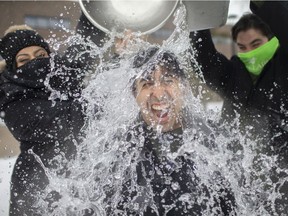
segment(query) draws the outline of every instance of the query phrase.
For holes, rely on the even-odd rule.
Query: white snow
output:
[[[13,168],[17,157],[12,157],[10,158],[0,158],[0,189],[1,193],[0,198],[0,215],[3,216],[8,216],[9,208],[10,187],[10,180]]]

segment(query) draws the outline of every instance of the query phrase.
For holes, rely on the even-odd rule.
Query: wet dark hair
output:
[[[274,35],[269,26],[260,18],[257,15],[250,13],[242,16],[239,20],[232,28],[232,38],[235,43],[239,32],[244,31],[246,31],[250,29],[254,29],[258,30],[265,36],[270,40]]]
[[[166,72],[170,74],[179,78],[185,78],[185,75],[183,69],[181,68],[176,56],[171,52],[165,51],[160,51],[158,47],[151,47],[146,50],[143,50],[138,53],[134,58],[133,64],[133,68],[137,69],[139,72],[141,77],[149,76],[155,69],[157,65],[162,67],[166,69]],[[132,91],[135,92],[136,90],[136,82],[137,78],[134,78],[133,84],[132,87]]]

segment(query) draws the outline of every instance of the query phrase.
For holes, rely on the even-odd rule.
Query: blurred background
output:
[[[69,0],[63,1],[45,1],[41,0],[27,1],[4,1],[0,0],[0,6],[1,10],[0,17],[0,37],[2,38],[6,29],[11,25],[26,24],[30,26],[40,33],[45,39],[52,38],[58,39],[60,40],[69,36],[71,31],[75,30],[81,11],[78,1],[73,1]],[[0,215],[4,216],[8,216],[10,177],[16,158],[19,153],[19,144],[12,136],[5,126],[5,125],[0,119],[0,189],[1,193],[0,200]],[[231,57],[235,52],[235,47],[231,39],[230,34],[231,28],[241,15],[249,10],[249,1],[245,0],[238,1],[236,0],[230,0],[228,19],[226,25],[212,30],[213,39],[217,49],[228,57]],[[222,101],[220,97],[207,89],[204,104],[206,109],[209,110],[220,111],[222,103]],[[152,34],[151,40],[157,43],[161,41],[163,37],[168,37],[172,30],[173,26],[168,22],[167,24],[156,32]],[[63,27],[69,31],[65,31],[64,32]]]

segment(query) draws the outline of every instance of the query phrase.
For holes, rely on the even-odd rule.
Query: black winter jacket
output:
[[[244,65],[237,56],[233,56],[230,60],[216,50],[211,38],[210,32],[206,30],[190,34],[192,43],[196,51],[196,58],[202,68],[203,75],[208,85],[222,96],[224,100],[222,115],[223,121],[232,122],[239,113],[240,119],[241,127],[245,133],[249,129],[255,140],[260,140],[260,147],[268,154],[277,155],[280,167],[287,168],[288,160],[288,60],[288,30],[284,27],[288,25],[288,1],[264,1],[259,9],[252,1],[250,6],[252,11],[266,22],[280,42],[280,46],[271,60],[265,66],[255,84]],[[287,200],[288,195],[287,191],[288,185],[287,180],[279,190],[284,196],[280,199],[276,199],[275,206],[277,214],[287,213],[288,209]],[[275,182],[279,175],[271,173],[271,178]]]
[[[222,96],[224,100],[222,116],[224,120],[230,121],[236,118],[236,113],[240,114],[240,118],[244,126],[253,125],[256,130],[252,131],[260,136],[264,136],[273,141],[269,143],[279,150],[275,153],[282,155],[284,164],[288,164],[288,157],[284,158],[288,153],[287,145],[288,137],[288,72],[288,63],[287,59],[288,55],[288,31],[282,27],[288,25],[288,3],[279,1],[269,2],[265,1],[260,8],[256,8],[251,2],[251,8],[253,12],[261,17],[271,28],[275,35],[279,40],[280,46],[271,60],[267,63],[255,84],[254,85],[250,75],[244,65],[237,56],[233,56],[230,60],[216,50],[208,30],[196,32],[196,40],[194,33],[191,33],[193,45],[197,51],[196,57],[202,68],[203,75],[208,85]],[[286,153],[278,151],[283,147]],[[202,38],[201,42],[197,42],[198,38]],[[281,136],[274,136],[277,134],[281,134]]]
[[[0,83],[0,109],[5,123],[12,134],[20,143],[20,153],[13,170],[11,182],[10,215],[37,215],[36,211],[33,207],[36,200],[35,196],[39,196],[46,185],[48,180],[43,167],[52,168],[57,168],[57,161],[51,160],[57,156],[68,159],[72,156],[75,149],[75,145],[80,136],[80,130],[83,125],[84,119],[81,105],[77,101],[75,97],[79,96],[80,91],[77,86],[81,86],[77,83],[81,80],[81,75],[79,78],[79,70],[74,66],[68,65],[65,60],[57,58],[57,67],[59,71],[64,70],[57,76],[51,77],[49,86],[57,88],[58,92],[65,95],[65,100],[54,99],[54,101],[49,99],[51,92],[47,90],[44,85],[44,81],[48,74],[44,71],[30,70],[29,74],[25,74],[16,76],[15,73],[6,70],[1,74]],[[50,60],[48,59],[37,59],[32,61],[41,61],[46,62]],[[70,80],[66,80],[67,76],[69,76]]]
[[[136,169],[137,177],[136,181],[137,187],[134,185],[132,180],[128,180],[123,186],[122,199],[117,209],[121,211],[114,215],[125,215],[164,216],[187,215],[191,216],[195,215],[236,215],[236,205],[234,196],[227,182],[219,173],[215,172],[213,176],[213,180],[212,187],[204,184],[197,175],[195,171],[196,167],[189,154],[179,156],[172,160],[167,157],[162,155],[161,151],[161,146],[169,146],[170,152],[176,152],[183,144],[182,133],[182,129],[178,129],[158,135],[150,129],[147,129],[144,125],[144,129],[140,130],[141,135],[135,137],[145,136],[144,146],[137,161]]]
[[[85,118],[83,112],[84,101],[79,102],[78,99],[80,97],[83,78],[89,72],[95,72],[96,64],[96,57],[90,55],[95,47],[91,45],[90,40],[97,46],[101,47],[105,42],[106,34],[93,26],[83,13],[82,13],[75,31],[86,39],[83,44],[70,45],[65,53],[65,58],[55,57],[55,70],[59,71],[44,86],[44,82],[50,76],[50,72],[42,73],[38,71],[32,71],[28,74],[22,74],[22,76],[15,76],[14,72],[6,70],[1,74],[0,83],[0,111],[6,125],[12,134],[20,143],[20,154],[16,162],[12,175],[11,185],[10,212],[10,216],[27,215],[42,215],[37,213],[37,208],[33,207],[42,190],[48,184],[48,179],[43,168],[46,167],[50,169],[57,168],[60,163],[65,166],[62,161],[57,161],[52,158],[61,156],[64,160],[73,157],[75,146],[80,140],[83,134],[80,131],[84,124]],[[51,100],[52,92],[56,90],[61,99]],[[56,194],[49,202],[53,203],[53,199],[58,199]],[[50,89],[46,89],[48,84]]]

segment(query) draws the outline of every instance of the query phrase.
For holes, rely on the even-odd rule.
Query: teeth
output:
[[[167,110],[169,106],[167,104],[164,104],[160,105],[152,105],[152,109],[153,109],[158,111]]]

